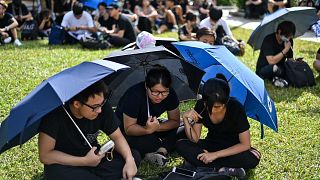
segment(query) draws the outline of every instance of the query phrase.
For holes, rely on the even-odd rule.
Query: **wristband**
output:
[[[9,26],[6,26],[5,29],[5,31],[9,31],[10,30]]]
[[[286,56],[283,52],[282,50],[281,53],[285,58]]]

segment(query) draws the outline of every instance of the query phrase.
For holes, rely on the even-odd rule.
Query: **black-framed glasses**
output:
[[[100,109],[98,108],[102,108],[107,101],[107,99],[103,99],[105,100],[100,104],[94,105],[89,105],[83,102],[81,102],[82,104],[92,109],[93,112],[96,112]]]
[[[170,92],[168,91],[154,91],[149,88],[148,87],[149,91],[150,89],[151,95],[155,96],[159,96],[161,94],[163,96],[168,96]]]

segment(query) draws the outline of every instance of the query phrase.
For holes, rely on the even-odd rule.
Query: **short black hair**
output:
[[[284,21],[280,23],[277,28],[277,33],[280,29],[281,31],[281,33],[279,34],[287,36],[292,35],[294,36],[296,31],[296,28],[294,23],[290,21]]]
[[[196,38],[198,39],[203,36],[206,35],[212,35],[216,40],[216,33],[212,30],[208,29],[210,28],[204,27],[200,29],[199,29],[196,34]]]
[[[218,9],[213,7],[211,8],[210,8],[209,12],[209,16],[211,20],[215,21],[219,21],[217,20],[221,19],[223,13],[221,9]]]
[[[210,115],[213,107],[215,103],[227,104],[229,100],[230,90],[230,88],[227,82],[225,77],[223,78],[219,77],[215,77],[208,80],[204,83],[203,88],[202,98],[205,104],[207,110]]]
[[[197,16],[193,13],[192,12],[188,12],[186,15],[186,21],[189,21],[187,20],[192,21],[196,21]]]
[[[103,80],[100,80],[91,85],[76,95],[69,101],[69,103],[73,103],[74,101],[87,102],[90,96],[91,97],[95,97],[93,96],[98,95],[103,92],[104,98],[107,98],[107,94],[108,90],[107,86],[104,82]]]
[[[170,72],[168,70],[166,67],[159,65],[154,65],[147,73],[147,75],[145,81],[147,88],[151,88],[156,85],[159,84],[160,84],[167,88],[170,88],[171,86],[172,81]]]
[[[75,2],[72,9],[75,16],[77,15],[81,15],[83,12],[83,8],[84,10],[83,5],[81,2]]]
[[[99,8],[100,6],[104,6],[103,7],[107,8],[107,4],[104,2],[100,2],[97,7]]]

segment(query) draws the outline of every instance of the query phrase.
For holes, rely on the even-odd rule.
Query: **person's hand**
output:
[[[158,130],[160,126],[160,124],[156,117],[149,117],[146,123],[146,128],[147,130],[150,134]]]
[[[133,180],[131,179],[136,175],[137,171],[137,167],[133,158],[133,157],[131,158],[130,159],[126,161],[125,165],[124,165],[122,173],[123,173],[123,179]]]
[[[201,115],[197,113],[194,109],[191,109],[189,110],[184,113],[183,112],[182,118],[183,116],[183,120],[185,124],[188,123],[190,122],[187,120],[192,119],[195,123],[199,121],[199,119],[203,118],[202,117]]]
[[[95,154],[95,152],[97,149],[97,147],[93,147],[86,155],[84,158],[85,158],[85,162],[86,166],[96,167],[100,162],[103,157],[105,157],[105,154],[99,155],[100,154]]]
[[[288,53],[289,49],[290,51],[291,46],[291,42],[289,41],[285,42],[284,43],[284,47],[285,45],[284,52],[285,54]]]
[[[216,153],[215,152],[211,152],[211,153],[206,150],[204,150],[204,153],[199,154],[197,157],[197,159],[201,161],[206,164],[208,164],[217,159],[218,159],[218,157]]]
[[[3,36],[3,38],[5,38],[9,37],[9,34],[5,32],[0,32],[1,36]]]

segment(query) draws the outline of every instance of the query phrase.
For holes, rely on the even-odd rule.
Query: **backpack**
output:
[[[35,20],[31,20],[29,21],[25,21],[22,26],[21,35],[21,39],[24,40],[36,40],[38,35],[38,25],[36,21]]]
[[[284,65],[285,69],[286,78],[291,86],[298,88],[315,85],[315,81],[313,73],[310,67],[305,61],[301,60],[287,60]]]
[[[49,35],[49,45],[56,45],[63,44],[65,40],[65,31],[63,27],[55,24],[53,24],[51,28],[51,31]]]
[[[79,41],[82,46],[83,47],[89,49],[96,50],[103,49],[107,49],[111,47],[112,45],[106,40],[99,40],[94,38],[92,39],[82,39]]]

